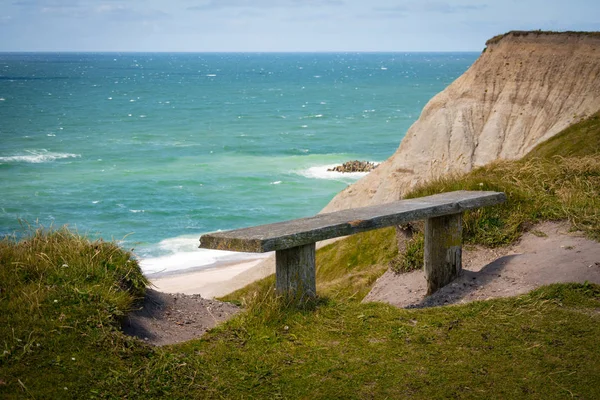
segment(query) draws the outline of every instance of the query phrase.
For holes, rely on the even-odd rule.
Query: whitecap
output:
[[[4,98],[0,98],[0,101],[4,101],[7,99]]]
[[[130,209],[129,211],[133,213],[143,213],[146,211],[144,210],[140,210]]]
[[[301,128],[308,128],[308,125],[302,125]]]
[[[308,119],[319,118],[323,118],[324,115],[322,114],[317,114],[315,115],[311,115],[300,117],[300,119]]]
[[[48,133],[47,136],[50,137],[55,137],[56,135],[52,133]]]
[[[278,185],[282,183],[282,181],[275,181],[270,183],[272,185]]]
[[[151,255],[140,258],[140,265],[144,274],[152,274],[176,271],[193,268],[208,268],[218,262],[230,262],[256,260],[268,257],[269,253],[260,254],[202,249],[198,249],[200,234],[196,235],[186,235],[162,240],[152,251],[162,253],[155,256]]]
[[[214,74],[208,74],[205,76],[210,77],[215,77],[218,75]]]
[[[383,67],[381,67],[381,70],[386,70],[389,68]]]
[[[0,157],[0,162],[15,162],[36,163],[40,163],[51,162],[59,159],[76,158],[81,157],[81,155],[77,154],[64,153],[50,152],[44,149],[39,150],[26,150],[26,154],[17,155]]]
[[[101,201],[97,200],[96,201],[92,201],[92,204],[97,204]]]

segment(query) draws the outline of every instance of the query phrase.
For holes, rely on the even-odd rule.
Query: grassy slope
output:
[[[361,304],[359,300],[396,253],[393,229],[353,236],[318,251],[320,302],[307,311],[286,307],[271,295],[272,282],[268,279],[237,294],[236,299],[247,304],[248,311],[210,332],[202,339],[163,348],[152,348],[121,335],[117,324],[144,282],[134,261],[114,244],[87,241],[65,231],[46,234],[39,232],[18,245],[8,239],[0,243],[0,398],[276,398],[403,398],[560,398],[565,397],[600,398],[600,349],[596,342],[600,334],[600,287],[596,285],[554,285],[517,298],[424,310],[401,310],[382,304]],[[597,147],[584,158],[547,158],[556,152],[514,163],[504,163],[481,169],[466,177],[438,182],[420,189],[415,195],[459,188],[507,190],[509,204],[473,213],[466,219],[466,239],[472,242],[500,245],[517,237],[530,223],[541,219],[568,218],[593,237],[598,238],[599,153]],[[577,129],[562,138],[556,149],[567,149],[566,143],[579,142],[586,145],[600,136],[596,127],[588,131]]]

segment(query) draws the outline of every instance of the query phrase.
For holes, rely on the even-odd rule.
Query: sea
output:
[[[393,154],[408,129],[417,118],[427,101],[467,70],[479,55],[473,53],[0,53],[0,235],[26,235],[30,226],[59,227],[64,225],[93,239],[115,240],[134,253],[147,276],[194,268],[204,268],[253,257],[247,254],[197,249],[202,233],[250,226],[315,215],[340,191],[365,174],[332,172],[327,169],[350,160],[382,161]]]

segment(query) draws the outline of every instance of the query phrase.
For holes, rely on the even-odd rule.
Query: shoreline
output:
[[[224,296],[275,273],[275,252],[269,252],[247,257],[243,259],[228,261],[217,261],[209,266],[195,267],[179,270],[155,273],[145,276],[149,279],[152,287],[161,292],[173,294],[180,293],[191,295],[198,294],[207,299]],[[340,240],[346,237],[339,237],[316,242],[317,249]]]
[[[200,295],[204,298],[209,299],[226,295],[246,285],[247,283],[261,279],[273,272],[275,267],[270,268],[269,260],[275,257],[262,256],[227,262],[215,262],[209,266],[195,267],[167,272],[154,273],[146,276],[155,290],[166,293],[181,293],[189,295],[196,294]]]

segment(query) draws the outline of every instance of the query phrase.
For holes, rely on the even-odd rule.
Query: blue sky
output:
[[[0,51],[480,51],[489,37],[511,30],[600,30],[600,0],[545,1],[541,0],[452,1],[384,0],[76,0],[0,0]]]

